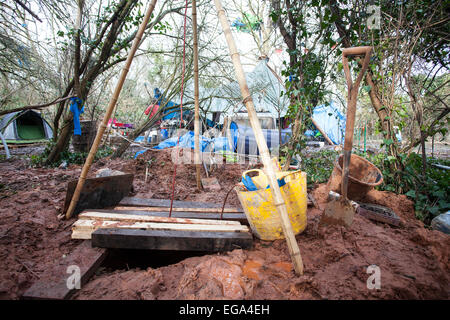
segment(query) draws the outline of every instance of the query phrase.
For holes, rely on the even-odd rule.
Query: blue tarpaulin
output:
[[[345,127],[346,117],[338,110],[333,101],[329,102],[331,103],[318,106],[314,108],[312,118],[335,144],[343,144],[345,133]],[[316,134],[309,130],[304,134],[313,136]]]
[[[164,96],[159,89],[160,88],[155,88],[154,91],[154,98],[158,100],[155,104],[164,106],[164,109],[167,109],[175,106],[179,106],[180,105],[172,101],[168,101]],[[176,111],[177,109],[173,109],[169,110],[164,110],[163,115],[162,120],[177,119],[181,118],[180,117],[181,113],[180,111]],[[183,110],[183,119],[185,119],[191,114],[191,110]],[[177,108],[179,110],[182,108]]]
[[[152,149],[164,149],[173,147],[177,146],[177,141],[180,148],[186,148],[195,149],[195,140],[193,131],[190,131],[185,134],[179,138],[179,143],[178,140],[178,136],[172,137],[163,141]],[[210,138],[205,137],[200,134],[200,147],[202,152],[208,152],[212,151],[216,152],[221,151],[231,151],[228,144],[228,140],[226,137]],[[135,154],[135,158],[140,154],[144,152],[139,151]]]

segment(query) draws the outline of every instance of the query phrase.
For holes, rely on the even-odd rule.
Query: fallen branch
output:
[[[16,0],[14,1],[29,13],[40,22],[42,23],[42,20],[30,9],[23,3],[19,0]]]
[[[69,99],[74,97],[76,96],[70,96],[62,98],[57,98],[57,99],[49,103],[44,104],[40,105],[33,105],[17,108],[8,110],[0,111],[0,116],[6,114],[20,111],[34,109],[38,109],[50,106]]]

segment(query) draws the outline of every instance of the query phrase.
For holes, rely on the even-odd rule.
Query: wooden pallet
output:
[[[113,210],[99,209],[88,209],[79,214],[78,219],[72,226],[72,239],[91,239],[94,246],[106,248],[139,249],[166,250],[207,251],[225,251],[237,248],[250,248],[253,242],[253,238],[249,230],[247,218],[240,208],[226,207],[222,215],[222,205],[208,203],[181,201],[174,201],[171,215],[169,218],[170,200],[160,199],[146,199],[125,197]]]

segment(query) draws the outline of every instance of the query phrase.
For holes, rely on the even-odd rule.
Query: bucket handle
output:
[[[301,173],[301,172],[300,168],[299,170],[288,172],[285,171],[286,174],[283,174],[281,178],[280,176],[280,179],[283,179],[289,176],[297,173]],[[269,201],[264,195],[264,194],[260,192],[256,192],[257,195],[261,197],[263,201],[269,202]],[[251,170],[247,170],[249,171],[256,170],[263,171],[259,169],[253,169]],[[288,183],[289,182],[286,182],[286,186]],[[283,187],[280,187],[280,191],[281,189]],[[283,199],[284,201],[284,196]],[[243,173],[246,173],[247,171],[246,172]],[[278,178],[277,179],[278,181]]]
[[[256,172],[260,173],[258,175],[264,174],[263,170],[259,169],[249,169],[251,170],[247,170],[243,172],[242,176],[246,176],[249,174],[247,173]]]

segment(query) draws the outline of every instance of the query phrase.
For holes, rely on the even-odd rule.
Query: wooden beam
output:
[[[237,232],[200,232],[178,231],[147,230],[123,229],[114,229],[98,229],[92,235],[92,241],[94,246],[105,248],[136,249],[163,250],[188,251],[209,251],[213,252],[228,251],[239,248],[244,249],[251,249],[253,244],[253,236],[248,232],[235,233]]]
[[[125,214],[121,214],[105,212],[88,211],[79,215],[79,219],[86,220],[107,220],[111,221],[134,222],[147,222],[168,223],[191,224],[197,224],[220,225],[240,225],[240,223],[235,221],[213,220],[203,219],[191,219],[168,217],[162,217],[143,215]]]
[[[80,269],[80,283],[82,287],[85,284],[101,264],[107,255],[107,250],[102,248],[93,248],[90,241],[83,241],[72,253],[65,258],[61,257],[60,261],[55,261],[54,267],[45,271],[46,275],[32,285],[22,296],[23,299],[56,299],[60,300],[69,298],[78,289],[69,289],[67,285],[67,280],[72,274],[67,272],[69,271],[69,266],[78,266]]]
[[[133,206],[140,207],[138,206],[149,207],[165,207],[170,208],[170,200],[166,199],[154,199],[150,198],[146,199],[145,198],[129,197],[124,197],[119,204],[121,206]],[[207,202],[203,202],[185,201],[173,200],[173,208],[222,208],[222,204],[213,203]],[[243,212],[243,210],[239,208],[236,208],[236,212]],[[226,206],[227,209],[230,206]]]
[[[138,222],[127,222],[104,220],[105,221],[87,220],[78,220],[73,225],[72,239],[91,239],[91,234],[96,230],[102,228],[140,229],[164,230],[193,231],[220,232],[248,232],[249,230],[248,226],[236,225],[218,225],[196,224],[186,224],[164,223]]]
[[[207,219],[218,220],[222,217],[220,213],[209,213],[187,212],[172,212],[171,217],[175,218],[194,219]],[[162,212],[164,211],[159,212],[128,210],[114,210],[96,209],[95,212],[107,212],[113,214],[122,214],[145,215],[157,217],[168,217],[168,211]],[[246,215],[241,213],[224,213],[222,219],[228,221],[237,221],[243,224],[248,225],[248,221]],[[86,210],[82,212],[89,212],[92,210]]]
[[[325,132],[312,117],[310,118],[312,122],[314,125],[324,137],[329,144],[331,145],[335,145],[335,144],[328,136]]]
[[[171,208],[163,207],[142,207],[122,206],[117,206],[112,209],[117,210],[127,210],[146,211],[153,212],[151,211],[161,212],[165,212],[163,211],[169,212]],[[209,213],[221,213],[223,209],[219,208],[172,208],[172,212],[188,212]],[[232,208],[224,208],[224,213],[241,213],[240,209]]]
[[[104,208],[117,205],[122,200],[124,196],[128,196],[132,188],[134,176],[133,174],[126,174],[122,175],[119,175],[85,179],[82,190],[79,195],[79,201],[72,213],[77,214],[85,209],[95,209]],[[68,184],[63,211],[64,214],[68,209],[74,194],[77,184],[77,180],[72,180]]]

